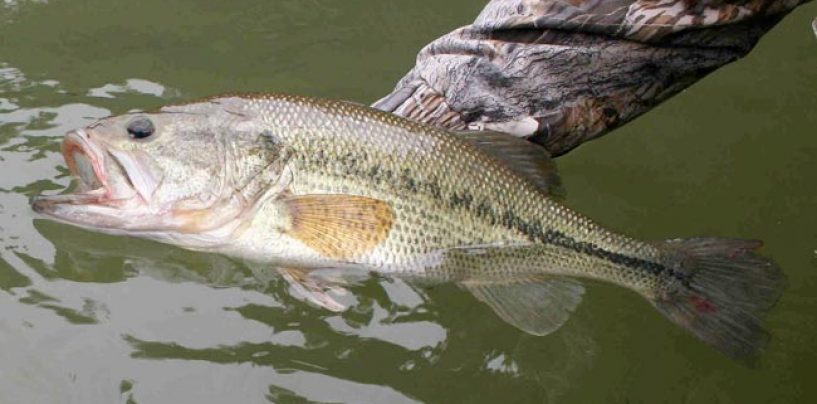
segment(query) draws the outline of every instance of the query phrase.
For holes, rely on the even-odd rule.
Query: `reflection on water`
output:
[[[617,288],[590,284],[583,304],[561,330],[544,338],[529,336],[504,323],[485,306],[451,284],[418,286],[386,278],[369,278],[350,286],[352,308],[342,313],[326,312],[300,299],[274,271],[210,254],[195,253],[143,240],[105,236],[34,218],[27,202],[33,194],[64,189],[70,182],[58,147],[64,132],[102,117],[230,89],[283,90],[366,101],[385,93],[409,66],[419,45],[471,19],[483,1],[388,3],[367,0],[346,6],[322,1],[247,2],[243,7],[212,2],[146,0],[125,14],[120,8],[138,3],[89,1],[87,17],[73,2],[3,0],[0,9],[0,403],[84,403],[291,402],[301,400],[324,402],[622,402],[803,401],[817,393],[805,379],[815,371],[817,324],[812,317],[817,303],[814,171],[817,146],[813,139],[817,56],[807,30],[814,6],[772,32],[763,53],[721,73],[613,135],[560,159],[561,171],[576,209],[643,238],[708,234],[766,238],[766,253],[777,259],[792,285],[767,324],[775,336],[758,369],[740,368],[666,321],[638,297]],[[790,61],[796,74],[780,74],[780,60]]]
[[[100,87],[90,89],[87,94],[89,97],[115,98],[117,94],[128,93],[140,93],[160,97],[170,98],[174,95],[178,96],[178,92],[170,90],[159,84],[140,79],[129,79],[123,84],[106,84]]]

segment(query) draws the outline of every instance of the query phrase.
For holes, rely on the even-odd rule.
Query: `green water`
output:
[[[817,390],[817,222],[817,42],[808,23],[817,15],[817,3],[801,7],[767,35],[746,59],[722,69],[611,136],[586,145],[559,160],[570,206],[610,226],[647,239],[700,235],[752,237],[767,241],[764,252],[779,262],[791,285],[766,322],[775,337],[755,369],[737,365],[669,323],[636,295],[612,286],[591,283],[582,305],[563,328],[548,337],[531,337],[500,321],[488,308],[454,286],[417,287],[388,279],[370,280],[353,289],[358,304],[343,314],[325,312],[290,296],[282,280],[257,274],[236,261],[138,240],[99,235],[32,218],[27,201],[32,194],[64,188],[69,182],[58,148],[62,133],[99,117],[227,91],[282,91],[370,102],[385,94],[412,64],[416,51],[431,39],[473,19],[484,3],[480,0],[391,2],[306,0],[240,1],[3,0],[0,11],[0,403],[99,403],[412,402],[669,402],[815,402]]]

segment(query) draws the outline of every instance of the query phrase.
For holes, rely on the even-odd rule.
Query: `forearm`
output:
[[[456,30],[430,43],[419,53],[416,66],[398,83],[394,92],[375,103],[375,107],[413,119],[452,129],[492,129],[526,137],[543,145],[555,154],[563,154],[586,141],[602,135],[645,112],[719,67],[747,54],[761,36],[803,0],[712,1],[680,0],[670,3],[641,0],[583,1],[577,6],[555,0],[492,0],[473,24]]]

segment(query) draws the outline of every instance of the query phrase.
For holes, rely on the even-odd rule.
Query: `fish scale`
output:
[[[622,235],[615,236],[579,215],[571,213],[544,193],[474,146],[447,133],[386,114],[344,102],[324,101],[316,108],[305,99],[297,97],[275,98],[260,97],[246,103],[236,100],[240,113],[260,115],[293,151],[293,188],[299,194],[344,193],[369,196],[388,201],[394,210],[398,223],[381,246],[356,262],[377,267],[399,268],[398,264],[426,260],[424,255],[455,247],[528,243],[537,243],[517,226],[502,217],[503,212],[510,210],[527,222],[536,222],[542,231],[556,230],[575,240],[591,243],[603,248],[647,259],[657,257],[656,248]],[[596,260],[567,249],[557,248],[562,255],[552,254],[553,261],[541,260],[534,267],[520,267],[519,271],[549,271],[553,273],[581,275],[634,285],[630,282],[635,276],[646,276],[619,267],[599,266]],[[475,206],[452,203],[456,195],[470,194]],[[482,202],[487,204],[487,215],[475,217],[474,208]],[[411,178],[414,184],[408,187],[404,177]]]

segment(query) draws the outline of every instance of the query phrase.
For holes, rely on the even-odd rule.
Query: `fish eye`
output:
[[[137,139],[141,139],[146,138],[150,136],[154,133],[155,129],[154,125],[151,120],[146,117],[136,117],[128,123],[127,127],[127,131],[131,138]]]

